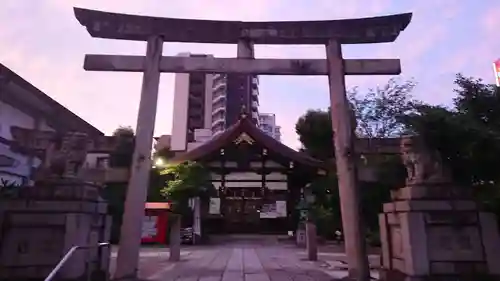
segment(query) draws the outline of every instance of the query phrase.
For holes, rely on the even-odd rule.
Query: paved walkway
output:
[[[141,253],[139,278],[151,280],[174,281],[290,281],[317,281],[338,280],[347,276],[347,271],[342,267],[342,263],[338,261],[344,259],[345,255],[341,253],[320,253],[319,261],[313,262],[307,261],[305,251],[292,245],[275,244],[265,245],[242,243],[233,243],[224,245],[187,248],[181,252],[181,262],[173,263],[168,262],[168,251],[164,249],[146,249]],[[372,263],[377,260],[377,256],[371,256]]]

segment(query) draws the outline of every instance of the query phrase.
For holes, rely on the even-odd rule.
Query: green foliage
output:
[[[445,162],[451,169],[455,181],[465,186],[475,186],[498,185],[500,178],[497,168],[500,164],[500,160],[497,156],[500,152],[500,91],[495,86],[483,84],[481,80],[463,77],[460,73],[455,80],[457,96],[454,100],[454,106],[450,109],[444,107],[423,105],[418,107],[418,111],[401,119],[413,132],[422,136],[429,147],[440,152]]]
[[[211,182],[210,172],[197,162],[188,161],[183,163],[169,166],[160,172],[160,174],[168,177],[167,185],[161,190],[161,194],[166,198],[174,203],[174,211],[179,212],[185,211],[187,204],[189,198],[199,197],[203,200],[208,198],[216,193],[216,190]]]
[[[399,118],[408,114],[414,112],[415,106],[421,103],[415,100],[411,93],[417,84],[413,80],[401,81],[396,78],[392,78],[383,87],[378,86],[374,89],[369,89],[368,92],[363,94],[359,93],[358,88],[351,89],[347,94],[353,110],[355,112],[357,125],[356,130],[359,137],[375,138],[394,137],[400,136],[405,130],[405,124],[399,121]]]
[[[134,140],[135,138],[133,129],[130,127],[119,127],[113,132],[113,136],[117,138],[116,145],[114,149],[110,154],[109,163],[110,167],[125,168],[129,168],[132,162],[133,154],[135,147]]]
[[[387,84],[382,87],[371,89],[366,93],[360,93],[356,87],[348,92],[348,97],[353,113],[351,121],[359,137],[373,138],[398,136],[406,130],[406,124],[401,122],[401,118],[411,113],[415,112],[415,107],[421,104],[421,103],[413,99],[411,93],[415,86],[414,81],[400,81],[396,79],[390,79]],[[316,158],[325,160],[334,157],[333,134],[330,109],[326,110],[310,110],[300,117],[296,124],[295,129],[303,148],[303,151]]]
[[[356,88],[348,92],[348,96],[354,116],[352,122],[359,137],[372,138],[399,136],[406,128],[406,124],[401,122],[402,116],[415,112],[415,107],[421,104],[411,97],[411,92],[416,84],[412,81],[402,81],[391,79],[385,86],[370,90],[366,93],[360,94]],[[381,211],[382,203],[390,201],[390,189],[402,187],[405,180],[406,172],[398,156],[378,156],[373,159],[369,159],[371,166],[377,167],[378,177],[382,181],[375,183],[360,183],[361,203],[363,218],[370,233],[376,233],[378,229],[378,215]],[[334,157],[333,134],[331,123],[331,116],[329,110],[310,110],[297,121],[296,131],[302,144],[304,151],[314,157],[325,160]],[[335,176],[321,178],[309,185],[316,197],[316,201],[311,210],[314,218],[316,220],[319,234],[326,237],[332,237],[334,231],[341,228],[340,201],[337,180]],[[370,236],[376,240],[376,234]]]
[[[134,137],[135,134],[133,128],[129,126],[119,126],[118,128],[113,131],[112,135],[116,137],[121,137],[130,138]]]
[[[498,87],[483,83],[481,79],[476,79],[458,74],[455,81],[455,91],[457,95],[451,108],[436,106],[422,105],[418,107],[416,112],[401,119],[413,132],[423,137],[427,146],[438,151],[451,170],[453,179],[459,186],[472,187],[477,199],[482,202],[487,210],[494,212],[500,217],[500,173],[498,173],[500,149],[500,91]]]
[[[334,157],[333,136],[331,117],[329,111],[315,110],[308,110],[297,122],[295,128],[297,134],[305,152],[318,159],[328,159]]]
[[[152,168],[150,172],[150,177],[148,193],[147,201],[150,202],[167,202],[168,200],[162,193],[162,189],[167,185],[168,179],[168,175],[163,175],[161,174],[162,170],[161,168]]]
[[[327,238],[333,238],[334,232],[338,229],[342,229],[341,223],[340,206],[337,179],[334,175],[329,175],[327,176],[321,177],[312,182],[307,188],[315,195],[315,202],[310,207],[311,217],[315,222],[317,227],[317,231],[320,236]]]
[[[120,233],[120,229],[122,222],[122,218],[124,210],[124,204],[126,196],[127,187],[127,183],[108,183],[101,191],[101,195],[108,203],[108,214],[112,217],[111,238],[111,243],[116,243],[119,241]]]

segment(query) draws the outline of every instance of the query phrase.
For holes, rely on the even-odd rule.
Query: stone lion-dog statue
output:
[[[48,178],[52,178],[56,177],[61,178],[73,178],[78,177],[85,162],[87,154],[87,148],[88,138],[85,133],[73,132],[69,132],[62,135],[57,136],[45,150],[45,156],[41,165],[35,174],[35,181],[43,180]]]
[[[440,155],[437,151],[431,151],[423,142],[422,138],[418,136],[404,136],[401,138],[400,147],[402,161],[406,168],[407,174],[406,185],[414,185],[430,183],[445,183],[449,181],[450,177],[449,171],[445,166]]]

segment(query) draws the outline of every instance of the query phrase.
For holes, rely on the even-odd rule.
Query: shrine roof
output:
[[[278,154],[304,165],[314,167],[325,169],[327,168],[327,163],[311,157],[304,153],[296,151],[287,146],[268,135],[256,126],[247,116],[243,117],[236,123],[223,132],[217,135],[210,140],[192,150],[178,154],[173,158],[168,160],[170,162],[177,163],[187,161],[195,161],[213,153],[223,148],[228,144],[238,139],[242,134],[246,134],[256,142],[270,151]]]
[[[74,8],[75,15],[80,24],[86,27],[91,36],[101,38],[145,41],[153,35],[161,35],[165,42],[221,43],[233,44],[244,37],[256,44],[326,44],[330,38],[334,38],[343,44],[378,43],[394,41],[410,22],[412,17],[411,13],[400,14],[367,18],[315,21],[283,21],[261,22],[224,21],[152,17],[114,13],[78,8]]]
[[[0,100],[16,108],[31,114],[39,116],[47,120],[51,127],[57,130],[74,130],[86,133],[90,135],[104,135],[101,131],[96,128],[50,97],[4,65],[0,63],[0,90],[2,93]]]

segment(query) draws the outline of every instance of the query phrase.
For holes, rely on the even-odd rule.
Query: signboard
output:
[[[210,214],[220,214],[220,198],[210,198],[209,213]]]
[[[158,216],[147,216],[147,215],[143,217],[142,227],[141,236],[142,239],[153,239],[157,234],[158,230],[157,226]]]
[[[143,218],[141,234],[141,242],[146,243],[162,243],[162,244],[166,243],[167,219],[167,213],[156,214],[154,215],[148,214],[148,211],[146,211],[146,215]]]
[[[500,87],[500,59],[499,59],[493,63],[495,78],[497,87]]]
[[[260,218],[273,218],[286,217],[287,215],[286,201],[277,201],[274,203],[268,204],[264,204],[262,207],[260,214]]]
[[[276,212],[279,218],[280,217],[287,217],[287,208],[286,201],[276,201]]]

